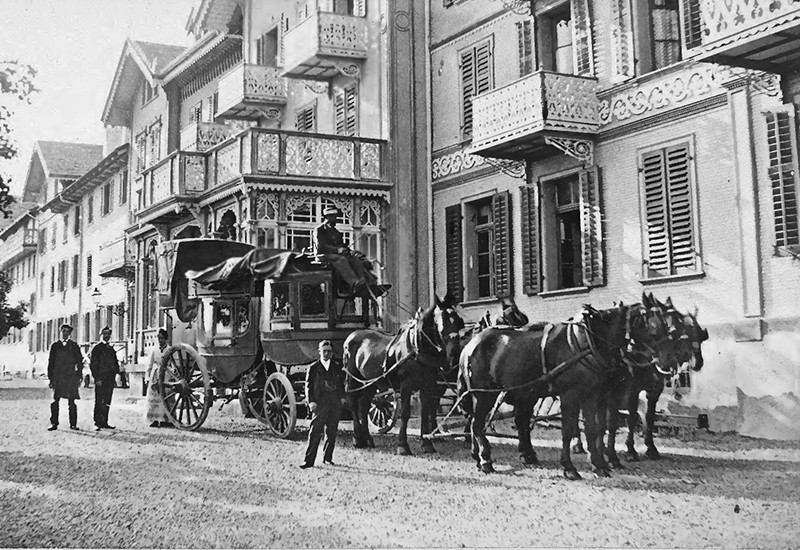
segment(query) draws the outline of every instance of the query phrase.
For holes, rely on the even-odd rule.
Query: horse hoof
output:
[[[607,478],[611,477],[611,474],[608,468],[597,468],[593,470],[593,472],[594,476],[598,478]]]
[[[627,461],[632,462],[638,462],[639,460],[639,456],[637,452],[633,451],[633,452],[630,451],[624,454]]]
[[[528,453],[526,454],[520,454],[520,458],[523,463],[527,465],[538,465],[539,463],[538,458],[535,453]]]
[[[655,449],[648,449],[645,454],[646,457],[653,460],[657,460],[661,458],[660,452]]]
[[[572,450],[574,454],[585,454],[585,451],[586,453],[584,446],[580,443],[578,443],[574,445]]]
[[[396,449],[396,454],[402,456],[413,456],[413,455],[408,446],[398,446]]]
[[[578,472],[574,469],[567,469],[569,470],[564,470],[563,474],[566,479],[575,481],[576,480],[581,480],[582,478]]]
[[[612,460],[614,461],[609,461],[609,467],[613,470],[617,470],[624,469],[624,467],[619,460]]]
[[[483,473],[486,474],[494,473],[495,471],[492,464],[490,463],[485,463],[481,465],[480,464],[480,468]]]
[[[368,447],[367,443],[366,443],[362,441],[354,441],[353,446],[354,444],[354,448],[359,449],[363,449]]]

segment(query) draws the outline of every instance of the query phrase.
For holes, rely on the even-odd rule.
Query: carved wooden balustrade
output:
[[[545,134],[555,132],[579,135],[594,135],[599,127],[597,89],[596,79],[543,71],[538,71],[520,79],[475,97],[472,101],[473,117],[472,153],[489,156],[498,151],[505,157],[509,149],[517,144],[542,140]]]
[[[353,76],[359,73],[359,66],[353,60],[367,59],[367,20],[363,17],[317,11],[302,21],[283,35],[283,75],[292,78],[312,78],[320,79],[333,77],[338,73]]]
[[[6,239],[3,246],[6,257],[0,258],[0,264],[7,265],[18,261],[35,253],[37,249],[38,241],[38,233],[35,229],[29,228],[26,229],[22,228],[17,230]]]
[[[700,12],[702,21],[707,34],[703,39],[704,43],[711,42],[736,35],[741,32],[756,30],[760,25],[778,21],[786,16],[800,16],[800,1],[796,0],[700,0]]]
[[[200,194],[206,189],[206,155],[201,152],[192,152],[176,151],[143,172],[142,192],[141,197],[141,209],[145,210],[170,198],[177,196],[187,196]]]
[[[236,133],[236,129],[226,124],[219,124],[204,122],[196,122],[190,124],[181,130],[180,139],[180,151],[197,151],[202,152],[210,149],[226,140],[231,138]]]
[[[250,116],[260,111],[269,115],[278,107],[284,105],[287,99],[287,85],[286,78],[282,77],[278,68],[258,65],[241,63],[228,72],[220,79],[218,87],[218,100],[216,116],[234,116],[245,117]],[[276,119],[277,110],[272,116]]]

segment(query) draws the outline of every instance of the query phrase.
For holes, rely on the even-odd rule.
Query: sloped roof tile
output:
[[[135,41],[135,43],[145,57],[148,65],[151,69],[153,73],[157,73],[184,51],[187,47],[139,41]]]
[[[47,141],[38,141],[37,144],[42,156],[43,163],[46,168],[48,176],[71,176],[80,177],[99,162],[103,157],[103,146],[93,144]]]

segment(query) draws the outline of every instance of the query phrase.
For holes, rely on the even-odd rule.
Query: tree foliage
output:
[[[27,310],[27,305],[22,303],[15,307],[8,306],[7,296],[11,288],[12,284],[6,272],[0,270],[0,339],[6,336],[12,328],[21,329],[28,325],[28,320],[24,318]]]
[[[10,120],[14,113],[13,104],[23,102],[30,103],[31,95],[39,90],[34,85],[36,70],[29,65],[14,61],[0,61],[0,159],[11,159],[17,155],[17,150],[13,138],[13,131],[10,125]],[[10,215],[10,208],[14,200],[9,193],[9,181],[0,173],[0,210],[6,218]]]

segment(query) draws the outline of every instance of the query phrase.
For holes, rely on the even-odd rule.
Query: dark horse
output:
[[[650,320],[651,312],[631,311],[630,307],[621,304],[615,308],[599,311],[586,305],[575,321],[547,325],[543,330],[519,330],[507,328],[488,328],[473,338],[464,348],[460,361],[462,390],[471,392],[473,402],[464,404],[468,412],[472,413],[472,453],[479,469],[486,473],[493,472],[490,446],[485,435],[486,416],[503,400],[513,405],[521,458],[525,464],[537,464],[538,460],[530,440],[530,421],[534,405],[539,398],[558,395],[561,403],[562,425],[562,441],[561,464],[568,479],[581,479],[570,458],[570,440],[578,435],[578,415],[583,412],[588,449],[593,470],[598,476],[609,476],[609,471],[604,457],[603,386],[618,364],[621,351],[629,343],[632,329],[640,340],[653,343],[668,336],[666,326],[660,319]],[[646,315],[641,323],[633,322],[634,315]]]
[[[410,414],[410,399],[413,392],[420,391],[420,404],[421,436],[429,434],[435,426],[435,398],[438,391],[437,382],[440,377],[440,371],[448,371],[457,368],[461,347],[459,333],[464,327],[464,322],[455,310],[452,300],[441,301],[437,296],[433,305],[408,322],[395,336],[368,329],[354,331],[344,342],[344,367],[347,374],[346,385],[353,414],[354,439],[356,448],[375,447],[367,423],[367,413],[379,380],[387,379],[394,389],[400,391],[399,431],[397,445],[397,454],[411,454],[407,439],[407,427]],[[430,440],[422,437],[422,452],[436,452]]]

